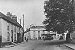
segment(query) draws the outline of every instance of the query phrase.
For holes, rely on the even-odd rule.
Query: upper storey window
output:
[[[7,26],[7,30],[9,31],[9,26]]]

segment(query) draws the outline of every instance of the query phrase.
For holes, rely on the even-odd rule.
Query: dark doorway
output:
[[[13,30],[11,30],[11,35],[12,33],[11,37],[13,43]]]
[[[66,41],[69,42],[71,42],[70,35],[70,33],[67,33],[66,37]]]
[[[17,33],[17,42],[20,42],[21,41],[20,34],[21,33]]]

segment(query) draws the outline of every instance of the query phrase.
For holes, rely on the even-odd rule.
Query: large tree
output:
[[[74,13],[73,0],[48,0],[44,2],[44,6],[45,12],[44,10],[46,18],[44,22],[43,20],[43,24],[45,24],[45,26],[48,31],[52,30],[53,31],[57,31],[57,33],[60,33],[58,34],[65,32],[67,29],[70,33],[73,29],[73,25],[75,24],[75,18],[73,13]]]

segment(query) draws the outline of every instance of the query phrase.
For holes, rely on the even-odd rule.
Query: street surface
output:
[[[12,47],[8,47],[0,48],[0,50],[73,50],[69,48],[68,48],[62,44],[64,44],[64,42],[60,41],[54,41],[56,40],[52,41],[50,41],[46,40],[48,41],[38,40],[29,40],[28,42],[24,42],[16,46]]]

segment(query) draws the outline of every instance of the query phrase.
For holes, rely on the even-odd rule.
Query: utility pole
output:
[[[24,28],[24,13],[23,15],[23,30]]]
[[[22,41],[24,41],[24,13],[23,16],[23,32]]]
[[[21,18],[20,20],[20,26],[21,24]]]

